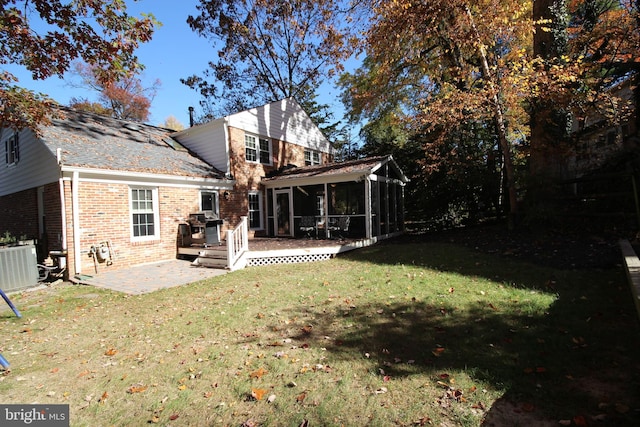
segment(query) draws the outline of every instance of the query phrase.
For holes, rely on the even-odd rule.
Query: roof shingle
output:
[[[169,136],[173,131],[141,123],[126,121],[60,107],[64,118],[53,119],[51,125],[43,127],[40,131],[42,140],[54,154],[61,148],[61,164],[68,166],[135,172],[163,174],[192,177],[217,178],[222,179],[225,175],[187,150]]]

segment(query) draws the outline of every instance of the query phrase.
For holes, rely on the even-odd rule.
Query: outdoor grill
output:
[[[217,215],[209,211],[205,211],[201,212],[195,213],[189,215],[189,222],[193,234],[197,232],[204,234],[205,245],[220,245],[220,226],[223,222],[223,220],[219,219]]]

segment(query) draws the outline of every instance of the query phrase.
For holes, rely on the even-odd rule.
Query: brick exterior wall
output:
[[[221,218],[225,219],[224,229],[235,227],[240,222],[240,217],[248,215],[248,191],[264,191],[261,184],[262,178],[288,165],[304,166],[304,147],[271,138],[272,164],[268,165],[246,161],[244,136],[245,130],[229,127],[230,164],[231,172],[236,182],[234,189],[231,193],[229,200],[220,199]],[[263,193],[263,224],[266,224],[266,198]],[[322,152],[322,159],[323,165],[333,160],[328,154]]]
[[[158,187],[158,193],[160,238],[156,240],[137,242],[131,242],[131,216],[129,204],[129,186],[124,184],[81,182],[79,186],[79,219],[81,231],[79,258],[82,272],[88,274],[95,274],[94,259],[91,255],[91,246],[98,247],[103,243],[108,242],[113,251],[113,264],[98,263],[98,271],[121,268],[139,264],[176,258],[177,246],[178,224],[187,218],[189,214],[198,210],[199,194],[198,189],[185,189],[170,187]],[[72,216],[67,216],[69,246],[72,246]],[[70,255],[75,248],[70,247]],[[71,206],[70,199],[67,206]]]

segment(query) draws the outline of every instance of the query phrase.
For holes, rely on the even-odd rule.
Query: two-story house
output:
[[[38,239],[41,257],[53,251],[62,256],[70,275],[95,272],[99,263],[102,268],[116,268],[175,258],[182,228],[194,213],[205,212],[217,219],[221,238],[244,222],[250,235],[297,237],[309,232],[301,229],[303,218],[313,217],[315,226],[328,238],[331,224],[348,217],[353,237],[368,238],[391,235],[403,229],[403,187],[407,180],[390,156],[333,164],[331,144],[294,99],[286,99],[175,132],[165,129],[62,108],[63,116],[36,131],[3,129],[0,135],[0,150],[4,150],[5,164],[0,167],[0,232]]]

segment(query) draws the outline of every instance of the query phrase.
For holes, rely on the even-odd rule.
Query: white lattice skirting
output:
[[[384,239],[400,234],[400,232],[392,235],[379,236],[374,238],[361,240],[342,245],[340,244],[316,248],[263,251],[250,252],[245,256],[246,266],[263,266],[279,264],[302,263],[328,260],[340,253],[372,245],[378,241]]]
[[[321,261],[327,260],[331,258],[333,254],[325,253],[318,253],[314,254],[301,254],[295,255],[275,256],[255,258],[251,258],[247,259],[247,266],[262,266],[279,264],[302,263]]]

